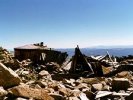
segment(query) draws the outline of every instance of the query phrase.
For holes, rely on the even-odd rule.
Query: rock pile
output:
[[[79,75],[75,77],[75,74],[70,74],[66,73],[62,67],[57,64],[53,62],[50,62],[44,65],[34,65],[33,66],[32,61],[28,60],[21,61],[21,62],[15,59],[12,59],[13,63],[9,66],[10,65],[6,66],[6,65],[3,61],[4,57],[1,62],[0,65],[0,100],[132,100],[133,98],[133,75],[132,71],[124,71],[116,73],[116,74],[109,77],[94,77],[94,76],[90,78],[86,77],[78,77],[81,75]]]

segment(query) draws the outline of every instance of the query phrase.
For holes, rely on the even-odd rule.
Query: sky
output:
[[[90,47],[102,45],[112,46],[113,45],[133,45],[133,0],[0,0],[0,46],[5,47],[3,48],[11,49],[15,47],[22,46],[26,44],[30,44],[34,43],[43,42],[49,47],[54,48],[75,48],[77,44],[80,48],[86,47]]]

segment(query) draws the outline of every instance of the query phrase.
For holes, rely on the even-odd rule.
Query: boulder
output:
[[[21,81],[18,75],[11,69],[6,67],[4,64],[0,63],[0,86],[6,87],[10,87],[14,86],[19,85]]]
[[[18,85],[20,86],[16,86],[12,88],[8,89],[8,92],[13,95],[15,96],[27,98],[30,98],[42,100],[54,100],[54,98],[53,98],[47,94],[45,90],[43,89],[37,89],[31,88],[27,85]]]
[[[113,78],[112,85],[112,90],[116,91],[123,90],[127,90],[130,86],[129,80],[125,78],[115,78],[114,80]]]

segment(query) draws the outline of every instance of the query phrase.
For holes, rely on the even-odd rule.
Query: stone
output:
[[[130,86],[129,80],[125,78],[115,78],[114,80],[113,78],[112,85],[112,90],[116,91],[123,90],[127,90]]]
[[[59,90],[59,94],[65,96],[68,94],[67,88],[60,88]]]
[[[71,85],[71,81],[66,79],[62,79],[64,80],[62,82],[66,84]]]
[[[47,87],[48,83],[47,85],[47,82],[41,81],[42,80],[36,82],[36,83],[43,88]]]
[[[63,96],[70,96],[71,94],[71,90],[67,88],[60,88],[59,90],[59,94]]]
[[[75,89],[71,91],[71,96],[78,97],[81,92],[79,89]]]
[[[81,100],[77,97],[68,97],[68,100]]]
[[[92,84],[90,85],[95,84],[99,83],[99,80],[97,78],[81,78],[81,82],[87,83],[88,84]]]
[[[130,95],[125,98],[125,100],[133,100],[133,91]]]
[[[4,64],[0,63],[0,86],[6,87],[10,87],[15,86],[20,84],[21,80],[17,74],[11,69],[6,67]]]
[[[112,95],[112,92],[106,91],[99,91],[96,95],[95,99],[101,98],[107,96]]]
[[[3,87],[0,87],[0,97],[6,96],[8,93],[6,90],[5,91]]]
[[[61,95],[57,94],[53,93],[55,94],[51,94],[49,95],[55,99],[53,100],[65,100],[65,98]]]
[[[47,87],[46,92],[52,94],[50,93],[55,93],[54,89],[52,88],[48,88]]]
[[[131,95],[128,93],[119,93],[113,92],[112,95],[115,96],[121,96],[119,97],[124,96],[126,96],[124,97]]]
[[[94,100],[95,98],[95,94],[89,90],[84,90],[83,93],[85,93],[88,99],[89,98],[90,100]]]
[[[128,75],[128,71],[124,71],[117,74],[118,79],[119,78],[123,78],[127,76]]]
[[[34,86],[34,88],[39,89],[41,89],[41,86],[37,84]]]
[[[39,99],[44,100],[54,100],[54,98],[53,98],[46,93],[45,89],[37,89],[31,88],[27,85],[18,85],[20,86],[16,86],[12,88],[8,89],[8,92],[13,95],[15,96],[27,98]]]
[[[94,84],[92,85],[92,89],[91,90],[95,92],[96,91],[101,91],[103,88],[103,84],[99,83],[98,84]]]
[[[80,99],[81,100],[89,100],[86,95],[85,93],[80,93],[79,97]]]
[[[38,73],[39,77],[41,77],[49,75],[48,71],[42,70],[39,74]]]
[[[18,97],[20,98],[14,99],[17,100],[28,100],[30,99],[22,98]]]
[[[82,91],[83,90],[81,89],[88,88],[88,84],[84,83],[81,83],[77,86],[75,87]]]

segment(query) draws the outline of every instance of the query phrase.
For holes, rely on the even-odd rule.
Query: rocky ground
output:
[[[80,75],[79,73],[78,77],[73,77],[75,76],[64,72],[64,69],[61,69],[59,65],[55,63],[51,62],[46,64],[47,65],[32,65],[32,63],[29,59],[22,61],[21,62],[16,59],[14,59],[6,49],[0,48],[0,100],[133,100],[133,75],[132,71],[123,71],[116,74],[110,77],[90,77],[92,78],[79,77]]]

